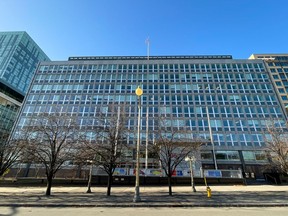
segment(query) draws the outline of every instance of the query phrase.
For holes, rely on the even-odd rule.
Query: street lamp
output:
[[[137,138],[137,142],[136,159],[136,169],[135,178],[136,176],[135,185],[135,194],[133,200],[133,202],[139,202],[141,201],[139,187],[139,169],[140,163],[139,163],[140,145],[140,125],[141,117],[140,119],[141,111],[141,97],[143,93],[143,90],[142,90],[139,85],[135,91],[135,92],[138,97],[138,121]]]
[[[210,136],[210,140],[212,145],[213,158],[216,171],[218,169],[217,164],[215,150],[214,141],[211,127],[210,118],[208,107],[206,106],[207,117],[208,119],[208,124]]]
[[[190,169],[191,183],[192,188],[193,192],[197,192],[196,191],[194,180],[194,176],[192,163],[195,161],[195,157],[193,156],[187,156],[186,158],[185,156],[185,161],[189,161],[190,165]]]

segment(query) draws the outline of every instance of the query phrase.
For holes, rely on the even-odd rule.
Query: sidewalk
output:
[[[211,186],[212,192],[212,197],[207,199],[206,186],[196,186],[197,192],[193,194],[191,187],[183,186],[175,186],[172,188],[173,196],[168,196],[168,187],[140,187],[140,192],[141,202],[133,203],[134,187],[112,187],[111,196],[106,197],[106,187],[92,187],[92,194],[86,194],[86,187],[52,187],[52,195],[47,197],[45,194],[45,187],[0,187],[0,206],[31,207],[261,207],[288,206],[288,186],[273,186],[269,185],[251,186]]]

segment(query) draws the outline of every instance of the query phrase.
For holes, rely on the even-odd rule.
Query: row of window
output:
[[[257,113],[260,115],[266,115],[270,113],[281,115],[281,110],[274,95],[270,95],[255,95],[254,96],[248,95],[221,95],[217,96],[213,95],[165,95],[161,96],[155,95],[150,97],[146,96],[142,98],[143,112],[146,112],[147,105],[150,109],[150,113],[156,113],[160,112],[165,113],[171,113],[188,114],[201,114],[202,115],[206,113],[205,108],[197,105],[213,105],[213,107],[209,107],[209,112],[218,114],[220,113],[233,114],[241,117],[244,113],[247,115],[252,115]],[[62,94],[55,94],[51,95],[45,94],[37,95],[39,94],[30,94],[27,99],[27,104],[60,104],[70,104],[75,106],[82,105],[94,107],[97,103],[100,108],[100,106],[105,107],[109,104],[117,104],[120,102],[124,102],[124,104],[135,106],[137,99],[136,94],[126,95],[80,95],[74,94],[70,95]],[[242,105],[240,106],[234,106],[232,105]],[[276,107],[270,106],[272,105],[276,105]]]
[[[283,71],[284,73],[285,71],[287,76],[288,68],[272,68],[269,70],[273,73],[276,73],[277,72],[283,76],[284,76],[284,75]]]
[[[0,116],[1,122],[0,127],[0,131],[9,131],[12,127],[16,118],[19,108],[18,106],[5,99],[0,97]]]
[[[233,83],[229,84],[203,84],[199,83],[195,84],[157,84],[144,84],[141,86],[145,94],[146,93],[154,93],[158,92],[163,93],[169,93],[170,90],[173,93],[190,93],[194,92],[201,93],[227,93],[251,93],[255,92],[260,93],[261,90],[264,93],[273,93],[272,84],[239,84]],[[109,83],[83,84],[45,84],[44,85],[38,84],[34,84],[31,89],[31,93],[37,92],[50,93],[48,92],[56,93],[54,92],[73,93],[79,92],[90,93],[134,93],[138,85],[132,84],[119,83],[113,84]]]
[[[238,118],[247,118],[270,117],[272,116],[281,118],[282,116],[281,110],[278,106],[274,107],[256,107],[258,108],[245,106],[246,107],[230,107],[226,106],[224,107],[217,107],[209,108],[209,116],[217,118],[221,117],[225,118],[229,118],[233,117]],[[87,115],[91,116],[95,115],[95,112],[101,112],[109,114],[112,113],[107,112],[108,108],[107,106],[98,107],[92,106],[66,105],[65,107],[57,106],[48,106],[44,103],[43,105],[29,105],[25,106],[23,113],[26,114],[30,113],[31,114],[35,112],[37,113],[44,112],[55,112],[59,109],[63,110],[63,112],[68,112],[79,113],[79,115]],[[179,106],[173,107],[165,106],[167,107],[149,107],[149,111],[148,113],[150,117],[156,117],[160,115],[167,117],[188,117],[207,117],[206,107],[183,107]],[[127,108],[129,115],[133,116],[137,114],[136,106],[132,106]],[[145,106],[143,109],[143,114],[147,114]]]
[[[288,65],[288,63],[286,62],[268,62],[268,66],[271,67],[282,67],[280,68],[284,67],[287,67]]]
[[[179,82],[183,83],[198,82],[254,82],[270,82],[266,74],[248,74],[225,74],[227,75],[220,74],[216,74],[212,76],[212,74],[147,74],[133,74],[129,75],[125,74],[107,74],[107,76],[100,74],[89,74],[85,75],[77,74],[67,74],[47,75],[39,74],[35,76],[35,83],[51,83],[84,82],[92,83],[97,82],[101,83],[102,82],[145,82],[143,83],[152,82],[158,83],[169,82]]]
[[[219,146],[226,145],[225,143],[229,143],[232,145],[238,146],[239,145],[251,146],[252,144],[263,145],[265,139],[264,134],[260,133],[246,132],[240,131],[242,132],[235,132],[231,133],[231,131],[226,131],[229,133],[221,133],[221,131],[213,131],[213,137],[214,143]],[[192,139],[191,134],[197,134],[204,139],[209,140],[210,136],[208,127],[203,128],[199,127],[198,129],[199,133],[195,130],[191,130],[194,132],[191,132],[190,128],[184,128],[186,133],[181,134],[181,138]],[[80,128],[84,129],[87,127],[86,133],[92,138],[94,132],[89,132],[89,128],[96,124],[97,120],[89,118],[83,118],[78,120],[78,125],[79,123]],[[135,143],[135,136],[133,132],[136,128],[135,126],[136,120],[132,119],[128,121],[127,126],[131,131],[130,135],[127,141],[132,143],[131,144]],[[25,125],[29,125],[30,117],[22,117],[19,123],[18,127],[25,127]],[[141,140],[145,143],[146,138],[146,134],[145,130],[141,130],[144,131],[140,133]],[[149,127],[150,134],[153,129],[157,128]],[[134,125],[129,125],[132,123]],[[141,129],[146,129],[145,127]]]
[[[41,73],[56,73],[65,71],[72,72],[86,72],[84,71],[93,72],[97,72],[95,71],[101,72],[105,71],[109,72],[124,71],[133,72],[137,71],[142,72],[156,72],[154,71],[166,72],[171,71],[176,72],[181,71],[179,72],[191,71],[198,72],[196,71],[217,72],[222,71],[226,72],[230,72],[234,71],[239,72],[243,72],[243,71],[247,72],[251,71],[256,72],[264,71],[264,67],[262,63],[243,63],[221,64],[216,64],[148,64],[150,65],[144,64],[139,65],[135,64],[116,64],[80,65],[53,65],[47,66],[49,65],[44,65],[40,66],[39,71]]]
[[[233,132],[233,135],[231,132],[227,131],[229,133],[213,132],[213,139],[215,146],[253,146],[257,147],[264,146],[265,144],[265,140],[270,138],[270,136],[265,134],[257,133],[253,132],[249,133],[238,132]],[[208,127],[204,132],[200,131],[201,134],[197,134],[200,136],[204,139],[209,140],[210,136],[208,132]],[[182,134],[182,138],[186,139],[191,140],[193,139],[192,135],[197,133],[194,129],[190,134]],[[140,133],[140,137],[142,141],[142,144],[145,145],[146,141],[146,133],[142,132],[144,133]],[[135,141],[136,137],[132,134],[131,134],[128,140],[132,144],[136,142]],[[93,138],[93,132],[86,132],[91,135],[89,136]],[[152,129],[147,132],[149,133]],[[147,134],[149,135],[151,139],[151,135]],[[212,144],[208,144],[206,145],[210,145]]]
[[[192,95],[169,94],[168,91],[166,95],[145,96],[141,99],[143,104],[165,105],[187,105],[194,105],[203,105],[207,104],[222,105],[228,106],[229,104],[234,105],[255,105],[253,106],[261,105],[265,111],[265,105],[279,105],[277,101],[276,96],[272,94],[260,95],[235,94],[219,95],[200,95],[196,94]],[[69,95],[65,94],[30,94],[27,99],[27,104],[88,104],[110,104],[122,102],[129,104],[135,104],[137,100],[137,96],[134,94],[128,94],[124,95],[118,94],[91,95],[71,94]],[[184,110],[180,110],[179,112],[184,112]],[[240,110],[243,108],[239,108]]]
[[[178,106],[182,104],[204,104],[209,102],[222,104],[226,102],[228,104],[243,104],[247,105],[252,104],[260,105],[264,106],[265,104],[272,105],[278,105],[276,97],[274,94],[259,95],[235,94],[216,95],[202,94],[195,94],[191,95],[183,94],[171,94],[170,95],[168,91],[166,95],[150,95],[142,97],[142,104],[153,104],[155,105],[160,104],[162,105],[177,104]],[[27,101],[28,104],[82,104],[108,104],[120,102],[127,102],[127,104],[135,104],[137,100],[137,96],[134,94],[127,94],[123,95],[115,94],[102,94],[104,95],[82,94],[29,94]]]
[[[218,131],[225,131],[229,130],[234,131],[249,131],[247,130],[257,131],[265,129],[267,124],[267,120],[259,119],[260,118],[282,118],[283,116],[279,107],[273,107],[267,108],[259,107],[256,109],[253,107],[236,107],[232,108],[228,107],[209,107],[208,112],[211,119],[210,123],[212,128]],[[167,106],[163,107],[149,107],[149,123],[150,127],[154,127],[156,120],[161,116],[165,117],[167,127],[181,127],[198,128],[203,129],[209,126],[208,123],[206,107],[172,107]],[[114,114],[108,106],[97,107],[93,106],[82,106],[68,105],[66,106],[26,105],[23,111],[23,116],[31,116],[34,114],[45,113],[43,112],[52,113],[58,112],[75,114],[83,117],[88,116],[97,116],[97,113],[103,113],[108,116]],[[136,106],[125,107],[128,117],[129,115],[128,127],[136,127],[136,122],[135,120],[138,114]],[[146,127],[146,121],[145,119],[147,107],[143,107],[142,123],[142,127]],[[280,126],[284,124],[284,121],[279,121]],[[256,111],[260,111],[257,115]],[[261,113],[265,111],[268,113]],[[235,112],[232,115],[231,112]]]
[[[245,162],[255,162],[257,161],[268,162],[267,156],[266,152],[262,151],[242,151],[242,155]],[[226,161],[240,161],[240,156],[238,151],[216,151],[215,154],[217,160]],[[201,160],[213,160],[213,156],[212,152],[208,151],[202,151],[201,154]]]

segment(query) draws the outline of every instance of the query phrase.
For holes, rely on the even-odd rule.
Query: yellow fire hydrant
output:
[[[210,187],[207,187],[206,191],[207,189],[207,197],[210,198],[211,198],[212,194]]]

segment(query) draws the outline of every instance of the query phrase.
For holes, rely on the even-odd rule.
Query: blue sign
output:
[[[221,178],[222,176],[222,174],[220,170],[205,170],[205,176],[208,177],[212,177]]]

